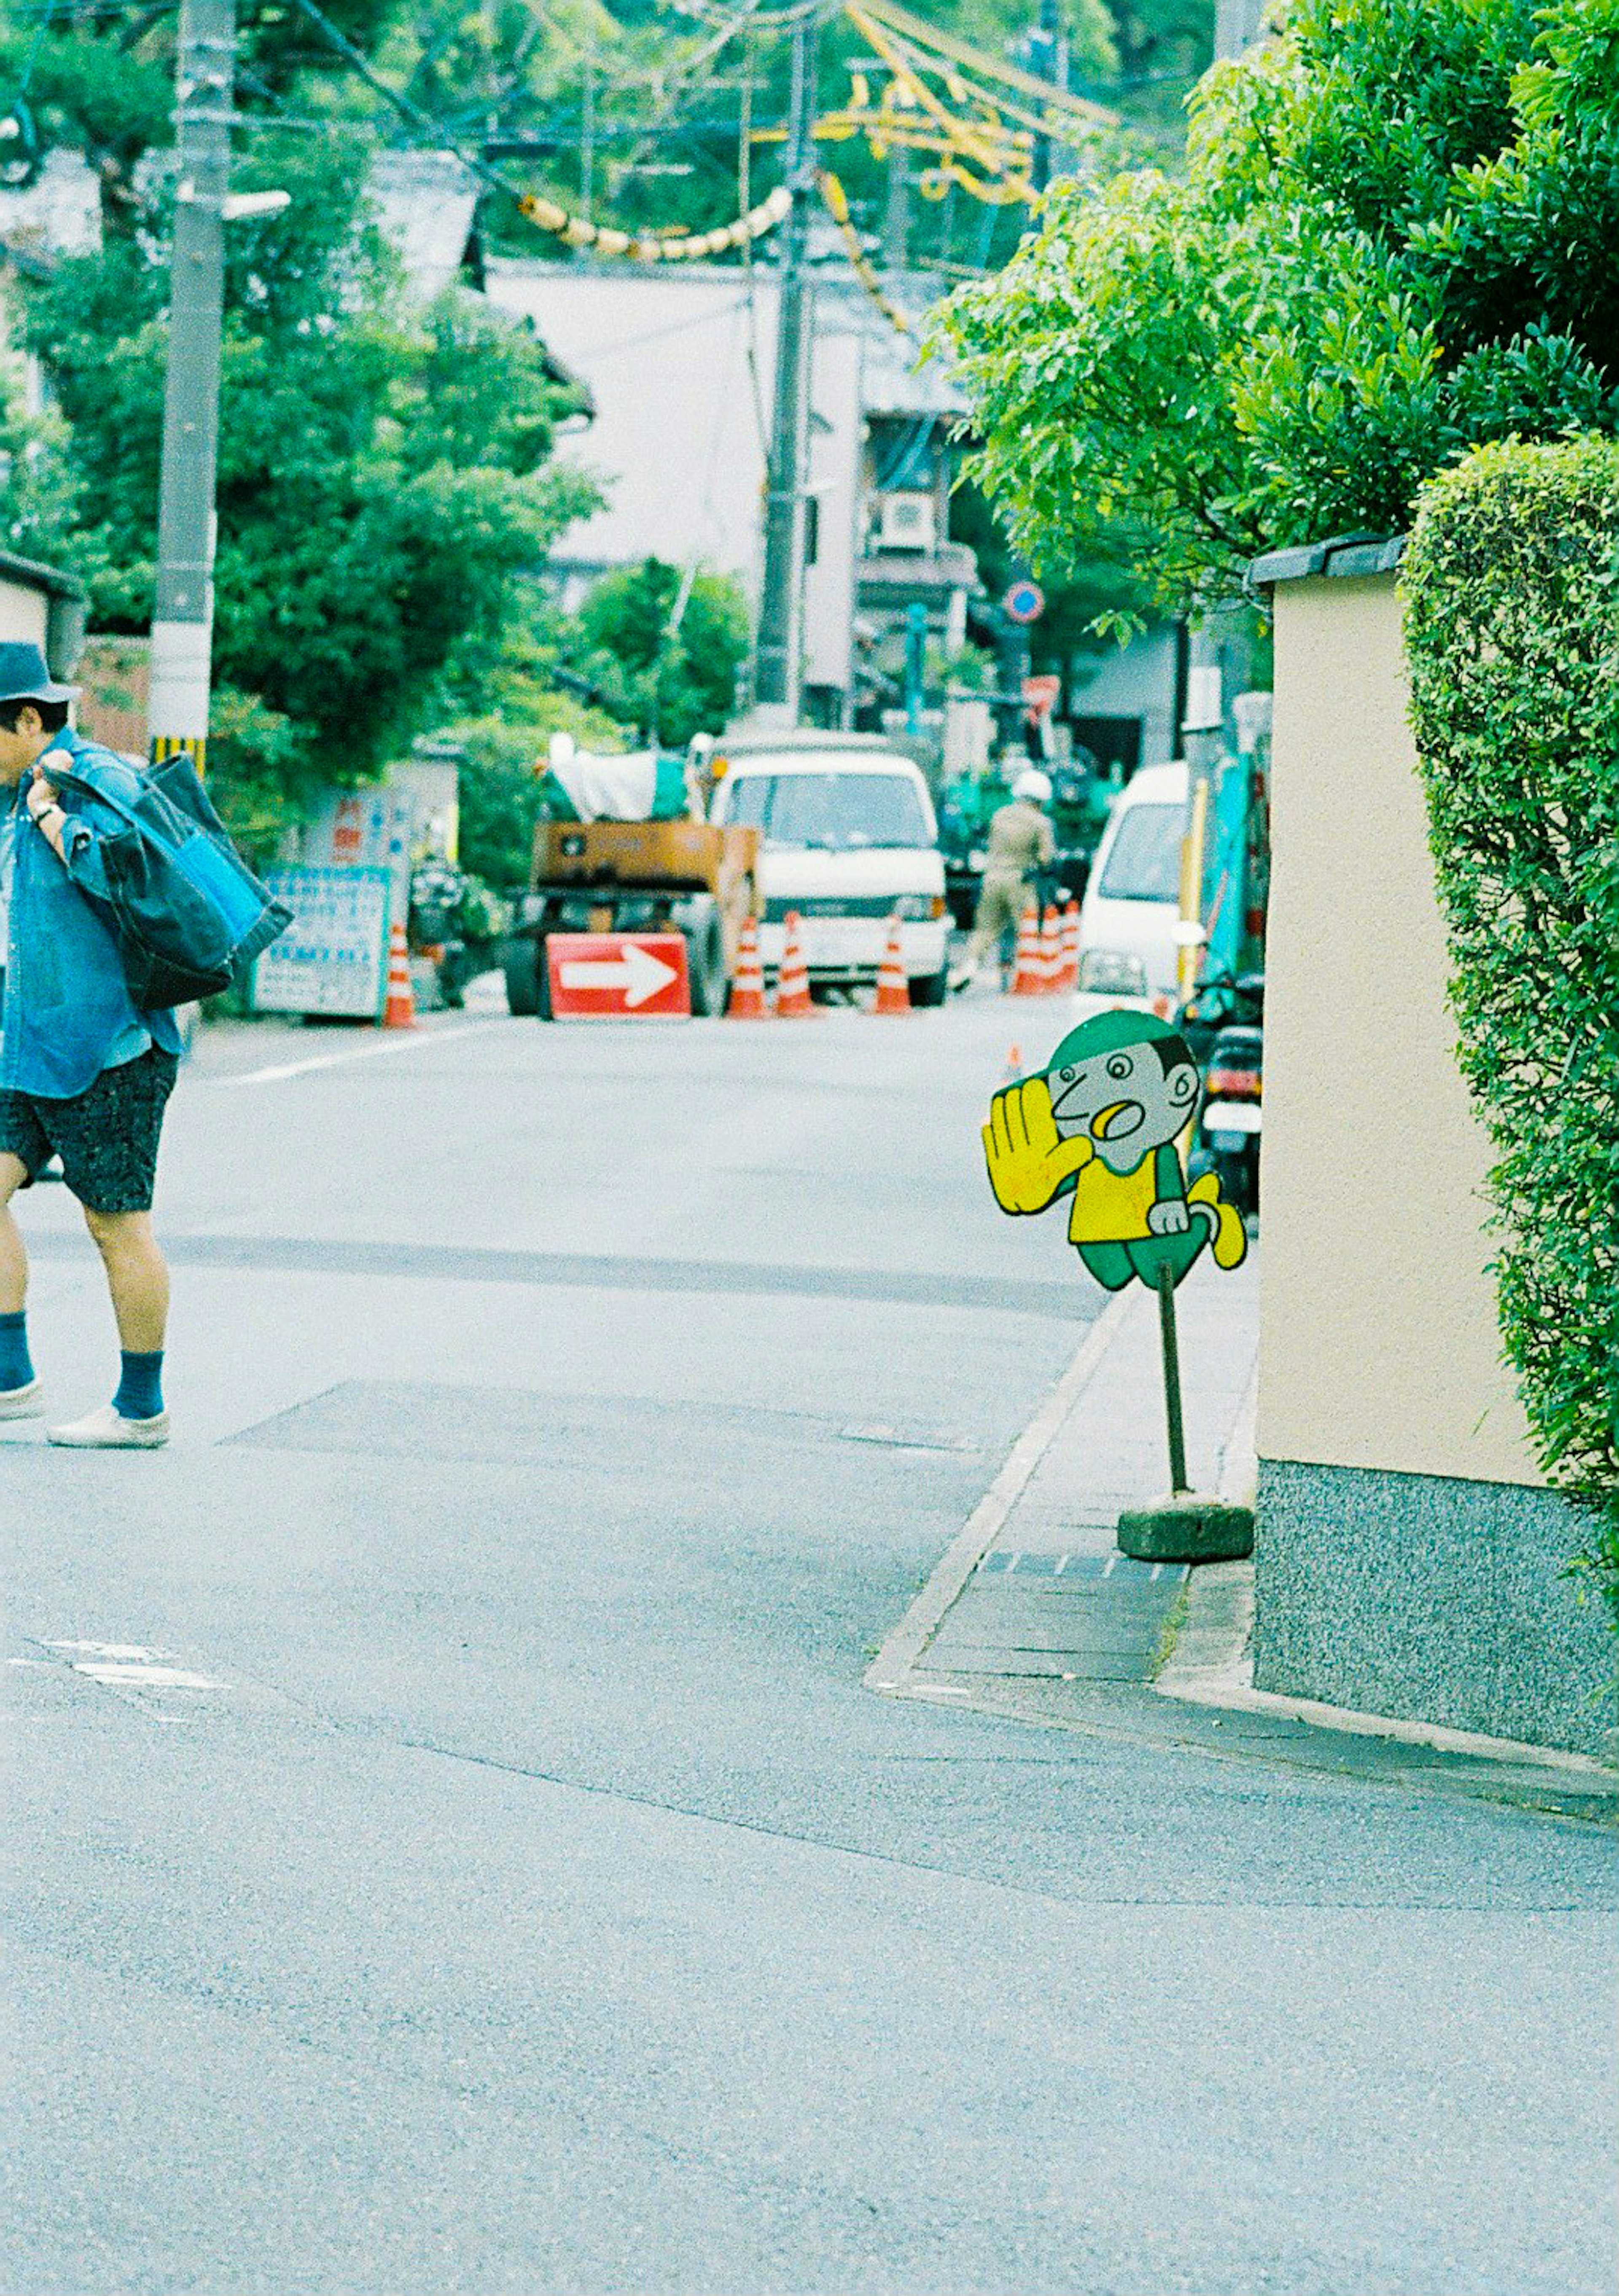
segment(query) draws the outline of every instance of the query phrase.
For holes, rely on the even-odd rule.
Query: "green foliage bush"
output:
[[[1492,1183],[1501,1235],[1497,1267],[1501,1329],[1548,1478],[1594,1510],[1590,1563],[1619,1623],[1619,446],[1592,439],[1560,446],[1489,445],[1427,488],[1402,571],[1415,729],[1427,788],[1440,892],[1448,923],[1462,1065],[1497,1152]]]

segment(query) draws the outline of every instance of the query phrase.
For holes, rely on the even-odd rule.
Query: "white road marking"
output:
[[[43,1647],[63,1653],[78,1653],[85,1657],[102,1660],[118,1660],[140,1662],[166,1660],[174,1654],[161,1650],[138,1645],[78,1640],[47,1641]]]
[[[203,1080],[215,1088],[226,1089],[286,1080],[307,1073],[417,1049],[429,1045],[441,1045],[472,1033],[482,1033],[494,1024],[490,1021],[479,1021],[445,1029],[421,1032],[401,1031],[382,1042],[367,1044],[345,1052],[313,1056],[303,1060],[273,1065],[238,1075],[210,1078]]]
[[[81,1660],[73,1662],[72,1669],[102,1685],[193,1690],[220,1690],[228,1686],[220,1681],[188,1670],[160,1664]]]
[[[42,1645],[65,1659],[72,1670],[105,1685],[195,1690],[227,1689],[228,1685],[172,1663],[173,1653],[147,1646],[79,1640],[54,1640]]]

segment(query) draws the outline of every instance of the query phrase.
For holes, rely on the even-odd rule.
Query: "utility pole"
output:
[[[755,694],[759,709],[778,724],[797,725],[801,707],[803,595],[806,529],[805,484],[813,290],[805,266],[808,217],[816,181],[813,134],[819,21],[812,6],[794,22],[787,184],[793,203],[782,226],[773,428],[766,494],[764,570],[756,658]]]
[[[235,0],[183,0],[176,69],[176,184],[170,272],[169,333],[160,470],[158,562],[151,650],[150,731],[153,761],[184,751],[204,764],[209,706],[215,506],[224,271],[224,232],[228,196],[235,40]]]

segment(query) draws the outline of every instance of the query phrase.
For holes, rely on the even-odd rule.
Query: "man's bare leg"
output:
[[[29,1268],[27,1256],[20,1233],[11,1209],[12,1199],[29,1177],[21,1160],[9,1152],[0,1152],[0,1314],[18,1315],[25,1310]]]
[[[86,1226],[102,1257],[122,1349],[132,1353],[152,1354],[163,1351],[169,1300],[169,1274],[155,1234],[149,1212],[105,1214],[85,1208]]]

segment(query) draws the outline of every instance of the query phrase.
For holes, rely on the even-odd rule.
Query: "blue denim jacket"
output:
[[[95,1081],[121,1036],[143,1026],[157,1048],[177,1054],[182,1042],[171,1012],[137,1013],[131,999],[111,931],[94,903],[107,897],[100,838],[122,825],[112,811],[74,791],[62,792],[64,864],[26,814],[27,775],[17,789],[7,823],[13,852],[0,1055],[0,1086],[44,1098],[76,1097]],[[55,737],[40,762],[48,778],[53,753],[63,752],[94,767],[103,777],[119,776],[132,794],[136,784],[131,768],[112,753],[65,729]]]

